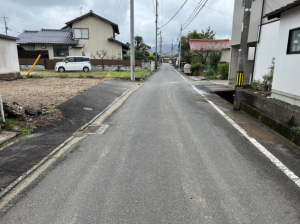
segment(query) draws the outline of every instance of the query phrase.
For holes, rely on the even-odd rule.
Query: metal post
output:
[[[181,66],[181,43],[182,29],[182,25],[181,23],[180,36],[180,45],[179,58],[178,68],[180,72]]]
[[[162,40],[161,31],[160,34],[160,62],[161,64],[161,60],[162,56],[161,58],[162,52]]]
[[[130,31],[131,37],[130,35],[131,41],[131,81],[135,82],[135,54],[134,37],[134,0],[130,0]]]
[[[156,38],[155,36],[156,42],[156,53],[155,64],[155,68],[156,70],[158,65],[157,60],[158,56],[157,53],[158,55],[157,50],[157,38],[158,34],[157,36],[158,26],[158,0],[156,0]]]
[[[6,36],[7,34],[8,27],[7,26],[5,14],[4,13],[4,18],[5,26]]]
[[[1,93],[0,94],[0,110],[2,118],[2,122],[5,123],[5,117],[4,113],[2,100]],[[1,131],[1,127],[0,125],[0,129]]]
[[[237,71],[237,77],[234,100],[233,107],[234,110],[240,110],[241,100],[241,95],[243,87],[244,73],[245,65],[247,54],[247,46],[249,29],[251,12],[252,2],[252,0],[246,0],[244,10],[243,26],[242,27],[241,40],[239,52],[238,66]]]

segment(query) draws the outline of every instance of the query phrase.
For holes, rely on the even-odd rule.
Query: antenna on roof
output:
[[[80,13],[82,16],[82,11],[83,7],[82,5],[80,8]]]

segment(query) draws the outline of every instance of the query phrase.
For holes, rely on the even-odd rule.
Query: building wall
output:
[[[83,51],[83,48],[70,48],[69,51],[69,55],[72,56],[82,56],[83,54],[82,55]]]
[[[20,72],[19,68],[19,64],[18,57],[16,40],[14,40],[3,38],[0,37],[0,74],[15,73],[16,73]]]
[[[300,27],[300,6],[299,6],[285,12],[281,13],[281,17],[279,29],[277,49],[276,54],[276,58],[274,74],[272,89],[272,96],[283,101],[300,106],[300,90],[299,85],[300,81],[300,77],[299,73],[300,69],[300,54],[286,54],[289,35],[289,30]]]
[[[244,7],[242,3],[244,1],[240,0],[235,0],[234,7],[233,23],[232,30],[232,35],[231,42],[232,46],[241,44],[240,43],[241,34],[242,28],[244,10]],[[248,42],[248,43],[252,43],[257,41],[258,32],[261,18],[263,0],[256,0],[252,2],[251,14],[249,31]],[[279,8],[288,4],[294,2],[294,0],[265,0],[265,3],[263,15],[264,15]],[[271,22],[265,18],[264,18],[262,22],[263,24],[269,22]]]
[[[254,75],[253,79],[258,80],[259,78],[262,82],[262,76],[269,73],[269,69],[267,69],[271,66],[271,62],[273,57],[276,58],[276,54],[278,35],[280,22],[279,21],[271,23],[267,24],[266,24],[262,26],[261,34],[259,42],[257,45],[255,63],[254,71]]]
[[[92,59],[94,55],[96,58],[100,58],[97,55],[97,51],[106,50],[107,50],[108,59],[109,57],[110,59],[113,54],[117,57],[120,55],[122,58],[122,47],[120,44],[108,41],[107,39],[113,36],[113,28],[110,24],[103,21],[97,18],[93,17],[88,17],[76,22],[72,25],[72,29],[77,28],[88,28],[89,30],[89,39],[79,39],[78,45],[79,44],[84,44],[83,52],[90,52],[91,56]],[[74,36],[74,32],[73,30],[73,34]]]
[[[225,49],[227,50],[222,50],[222,56],[220,62],[230,62],[230,55],[231,57],[230,53],[230,49]]]
[[[35,50],[48,50],[49,58],[50,59],[54,59],[53,45],[44,45],[38,44],[36,45],[35,46]],[[46,49],[42,49],[42,46],[46,46]],[[55,57],[56,59],[58,58],[56,57]],[[63,56],[62,58],[64,58]]]
[[[26,50],[30,50],[34,51],[35,50],[35,46],[33,45],[20,45]]]
[[[239,50],[240,46],[239,45],[237,46],[233,46],[231,49],[231,58],[230,62],[229,75],[228,80],[229,78],[229,84],[235,84],[236,82],[237,70],[238,64]],[[248,84],[250,79],[250,76],[252,76],[253,67],[254,61],[252,60],[248,60],[248,52],[247,50],[247,55],[245,63],[244,76],[244,84]],[[252,47],[255,45],[251,44],[248,44],[248,47]]]

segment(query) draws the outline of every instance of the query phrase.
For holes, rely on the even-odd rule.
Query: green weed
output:
[[[2,123],[1,121],[1,127],[7,127],[11,129],[15,126],[18,121],[18,119],[16,118],[6,118],[5,121],[5,123]]]
[[[7,141],[4,143],[3,142],[3,146],[5,146],[11,143],[10,142],[9,140]]]
[[[50,110],[45,113],[53,113],[57,111],[58,110],[54,108]]]
[[[293,130],[299,132],[300,132],[300,128],[298,127],[293,126],[292,129]]]

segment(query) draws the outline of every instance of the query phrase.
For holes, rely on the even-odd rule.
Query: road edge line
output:
[[[206,98],[193,84],[192,86],[199,94],[203,96],[206,101],[219,113],[233,126],[245,137],[262,153],[279,169],[291,180],[299,187],[300,187],[300,178],[296,175],[286,166],[270,152],[262,145],[255,139],[249,136],[245,130],[229,117],[217,106],[211,101]]]
[[[72,136],[62,143],[39,161],[39,162],[32,167],[9,185],[4,188],[0,193],[0,218],[18,201],[21,199],[23,194],[24,194],[33,187],[52,169],[67,155],[71,152],[74,147],[82,140],[88,136],[88,134],[78,137],[76,135],[79,131],[75,131]],[[80,132],[89,125],[101,117],[105,112],[109,112],[111,114],[122,105],[127,98],[134,92],[141,87],[141,85],[137,85],[132,88],[124,92],[121,96],[116,99],[108,106],[90,121],[80,128]],[[121,103],[114,108],[112,107],[119,102]],[[111,107],[112,111],[108,111]],[[107,118],[107,114],[105,117]]]

